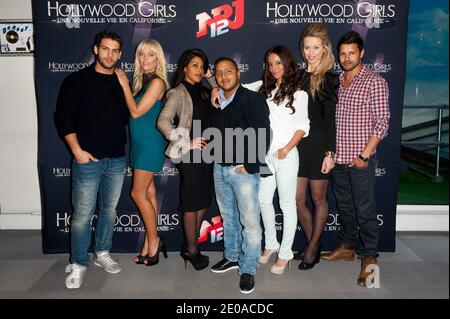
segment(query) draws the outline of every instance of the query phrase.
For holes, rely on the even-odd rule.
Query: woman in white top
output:
[[[275,274],[282,274],[286,266],[293,257],[292,246],[294,240],[297,224],[296,192],[299,163],[298,151],[296,146],[302,138],[307,136],[309,132],[308,103],[308,96],[306,92],[299,89],[299,78],[296,60],[292,54],[286,47],[279,45],[268,50],[265,59],[265,68],[262,80],[243,86],[254,91],[259,91],[266,97],[270,112],[271,129],[273,134],[270,148],[266,158],[266,162],[273,175],[261,178],[259,196],[261,211],[265,232],[265,249],[259,260],[260,264],[266,264],[272,255],[277,253],[278,257],[275,263],[271,268],[271,272]],[[283,215],[283,235],[281,244],[277,241],[276,231],[275,210],[273,204],[274,193],[278,187],[279,202]],[[218,95],[217,90],[213,90],[213,102]]]

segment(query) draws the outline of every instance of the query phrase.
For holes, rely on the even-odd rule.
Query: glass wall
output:
[[[424,205],[444,204],[448,206],[448,144],[449,64],[449,0],[411,0],[410,5],[406,81],[402,130],[402,175],[400,180],[399,199],[399,204]],[[440,128],[442,145],[438,162],[437,158],[437,145],[439,133]],[[439,171],[436,169],[439,161]]]

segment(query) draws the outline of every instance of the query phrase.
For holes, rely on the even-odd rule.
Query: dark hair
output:
[[[351,32],[348,32],[342,36],[338,43],[337,50],[339,54],[340,50],[340,49],[342,45],[347,44],[357,44],[360,51],[364,50],[364,41],[360,35],[360,34],[354,31],[349,31]]]
[[[183,53],[178,62],[178,66],[177,70],[173,84],[173,88],[177,86],[185,79],[185,72],[184,70],[194,57],[198,57],[202,60],[205,74],[207,72],[209,67],[209,63],[208,59],[206,55],[202,50],[198,49],[189,49]],[[209,95],[206,89],[202,89],[201,94],[203,99],[209,99]]]
[[[272,92],[276,87],[276,80],[272,75],[269,69],[268,62],[269,57],[272,53],[278,55],[284,67],[284,72],[281,86],[273,98],[273,101],[278,105],[288,98],[288,102],[286,107],[291,109],[293,115],[296,111],[293,106],[295,93],[298,89],[299,85],[299,76],[296,59],[293,55],[285,46],[278,45],[268,50],[265,56],[265,67],[262,79],[263,83],[259,91],[267,98],[272,98]]]
[[[173,86],[174,87],[176,86],[184,80],[185,76],[185,72],[184,70],[193,58],[198,57],[202,60],[204,67],[204,72],[206,73],[208,69],[209,65],[208,59],[206,55],[202,50],[198,49],[189,49],[183,53],[178,62],[178,66]]]
[[[98,47],[103,39],[110,39],[119,42],[120,48],[121,50],[122,44],[122,39],[116,32],[105,30],[103,30],[95,35],[94,46],[96,46]]]
[[[227,61],[233,64],[233,66],[237,69],[235,70],[239,70],[237,63],[232,59],[228,57],[221,57],[217,59],[214,63],[214,67],[216,68],[219,63]]]

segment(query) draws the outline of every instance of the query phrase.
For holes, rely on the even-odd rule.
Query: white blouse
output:
[[[295,113],[292,115],[292,109],[285,106],[289,103],[287,97],[283,102],[278,105],[272,100],[278,89],[274,89],[272,93],[272,98],[268,98],[266,101],[269,107],[270,113],[270,126],[273,134],[272,141],[268,154],[269,157],[289,143],[296,131],[301,130],[305,132],[304,138],[308,136],[310,127],[310,123],[308,115],[308,94],[302,90],[297,90],[294,95],[294,101],[292,106],[295,108]],[[242,84],[242,86],[257,93],[262,85],[262,80],[247,84]]]

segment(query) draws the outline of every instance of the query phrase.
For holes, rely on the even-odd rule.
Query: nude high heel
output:
[[[259,263],[262,264],[267,264],[272,256],[273,254],[277,254],[279,249],[275,249],[273,250],[269,250],[269,253],[266,255],[263,254],[258,260]]]
[[[271,268],[271,273],[276,275],[280,275],[283,274],[286,268],[287,265],[289,270],[290,268],[291,270],[292,259],[290,259],[282,266],[277,266],[275,263]]]

